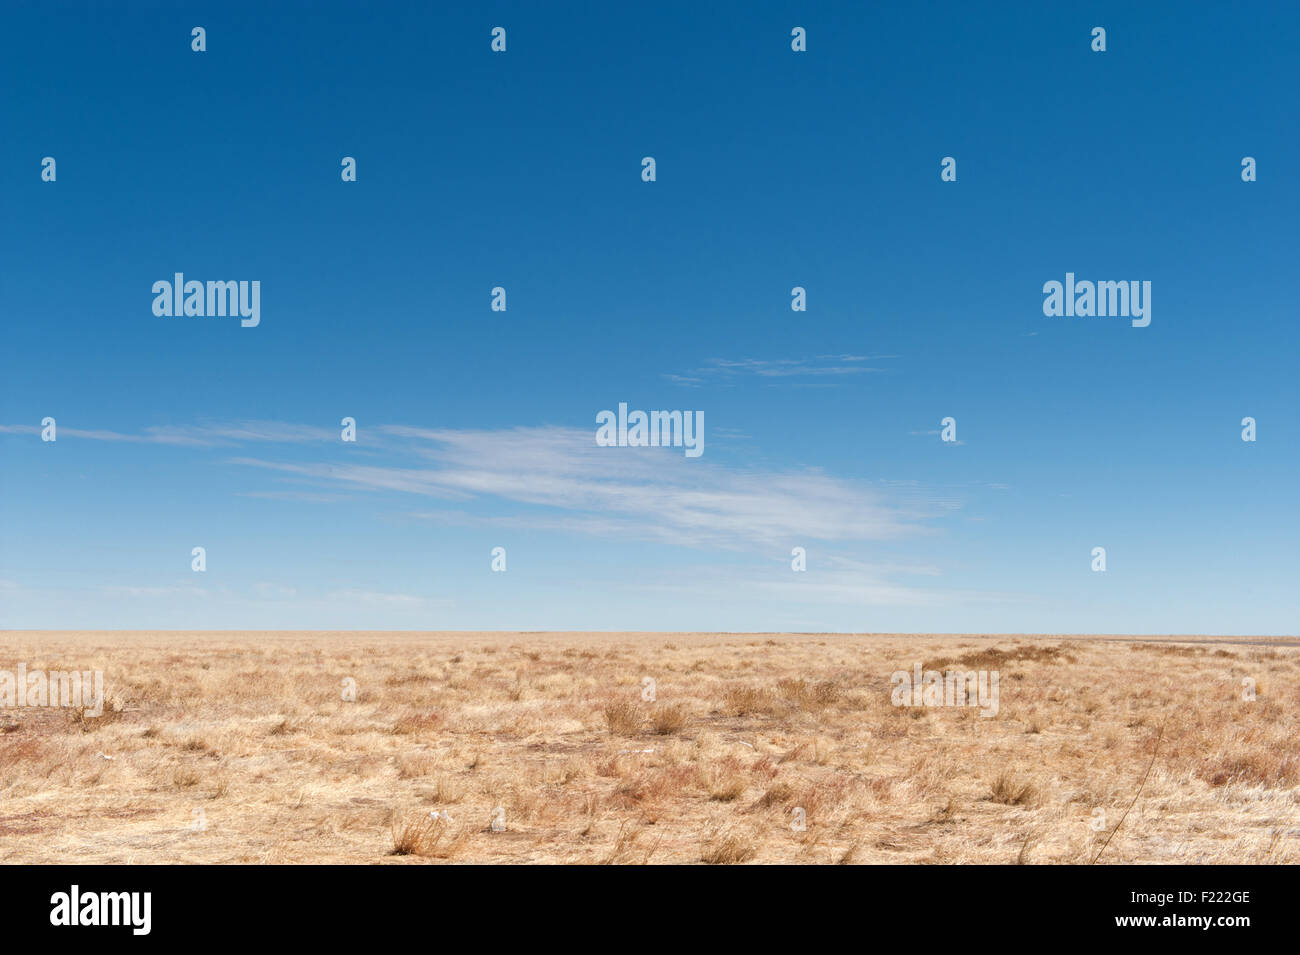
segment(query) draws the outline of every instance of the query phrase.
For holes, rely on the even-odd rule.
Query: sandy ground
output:
[[[1233,637],[603,633],[49,632],[0,631],[0,671],[102,669],[107,706],[97,719],[74,707],[0,706],[0,860],[9,862],[166,863],[712,862],[879,863],[1295,863],[1300,854],[1300,639]],[[892,673],[925,670],[998,673],[997,715],[960,705],[895,705]]]

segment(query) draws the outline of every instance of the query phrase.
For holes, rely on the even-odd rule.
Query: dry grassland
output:
[[[1100,863],[1296,863],[1300,858],[1300,648],[1295,641],[980,636],[477,633],[0,633],[0,669],[102,669],[108,702],[97,720],[63,708],[0,708],[0,861],[123,863],[1089,863],[1106,844]],[[1000,672],[999,712],[985,719],[974,708],[894,707],[890,675],[920,662],[930,669],[986,669]],[[356,701],[343,700],[343,679],[356,680]],[[655,701],[641,699],[645,677],[655,680]],[[1255,680],[1256,700],[1243,700],[1244,678]]]

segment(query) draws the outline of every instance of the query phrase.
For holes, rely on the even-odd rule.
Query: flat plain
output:
[[[99,718],[68,707],[0,707],[0,861],[15,863],[812,863],[1296,863],[1300,858],[1300,642],[1297,638],[842,634],[379,632],[61,632],[0,631],[0,670],[102,670],[106,702]],[[923,669],[999,672],[998,713],[983,717],[975,706],[895,706],[892,673]]]

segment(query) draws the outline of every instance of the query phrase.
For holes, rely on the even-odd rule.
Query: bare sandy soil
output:
[[[1300,640],[1232,637],[602,633],[46,632],[0,632],[0,671],[102,669],[106,704],[97,719],[74,707],[0,706],[0,860],[7,862],[199,863],[435,863],[440,862],[759,863],[1294,863],[1300,860]],[[925,670],[999,673],[996,716],[969,705],[896,705],[892,673]]]

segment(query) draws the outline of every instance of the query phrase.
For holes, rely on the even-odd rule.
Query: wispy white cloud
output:
[[[942,509],[939,501],[926,501],[919,494],[889,496],[880,486],[831,476],[813,469],[779,471],[729,467],[702,459],[688,459],[673,449],[596,447],[593,431],[552,426],[474,431],[381,426],[384,435],[406,441],[408,452],[428,463],[422,467],[237,458],[232,463],[290,474],[322,485],[407,494],[451,501],[502,501],[535,509],[522,514],[482,518],[465,511],[420,511],[421,519],[463,523],[477,521],[682,544],[729,549],[799,540],[885,540],[929,532],[926,521]]]
[[[442,598],[432,598],[411,594],[392,592],[385,592],[353,588],[330,593],[330,598],[338,601],[383,606],[396,609],[416,609],[434,606],[451,606],[452,600]]]
[[[340,429],[270,421],[251,420],[229,424],[215,424],[184,426],[150,426],[137,433],[124,432],[105,429],[84,429],[58,424],[56,436],[60,439],[68,437],[99,441],[204,447],[212,447],[256,442],[277,444],[339,441]],[[43,430],[37,425],[0,425],[0,433],[37,434]]]
[[[937,436],[941,434],[941,431],[937,429],[932,429],[928,430],[914,430],[908,433],[913,436]],[[955,441],[944,442],[945,445],[952,446],[965,446],[964,440],[957,440]]]
[[[333,503],[347,499],[347,495],[341,494],[318,493],[303,491],[253,491],[249,492],[237,492],[237,496],[259,499],[294,501],[308,503]]]
[[[337,442],[341,439],[339,428],[261,420],[250,420],[227,425],[159,426],[145,429],[148,439],[160,443],[204,445],[211,446],[226,444],[259,443],[296,443]]]
[[[291,599],[299,596],[296,588],[289,586],[266,581],[258,581],[253,586],[254,593],[259,597],[271,599]]]
[[[678,384],[689,386],[698,386],[704,383],[738,379],[742,377],[754,377],[762,379],[777,379],[837,377],[881,372],[886,369],[868,363],[896,359],[897,355],[859,355],[842,354],[793,359],[709,359],[705,365],[682,374],[665,374],[665,378]]]
[[[370,452],[358,459],[357,448],[342,445],[334,428],[263,421],[245,422],[148,429],[137,435],[85,431],[98,440],[134,440],[173,445],[211,447],[258,443],[294,453],[229,456],[226,463],[262,472],[298,487],[280,490],[255,487],[235,492],[247,497],[326,504],[373,495],[397,501],[402,518],[446,525],[535,530],[623,541],[663,543],[718,552],[785,555],[793,545],[817,548],[817,574],[751,575],[732,567],[728,593],[789,594],[829,603],[873,605],[942,600],[944,595],[906,580],[937,575],[933,567],[873,563],[829,555],[830,550],[933,534],[962,504],[954,493],[908,481],[870,481],[833,476],[819,469],[741,466],[722,459],[686,458],[679,449],[599,447],[593,429],[549,425],[488,430],[465,430],[374,424],[366,429]],[[440,598],[358,588],[329,591],[328,600],[413,613],[448,604]],[[184,598],[208,594],[197,587],[107,587],[101,593],[118,598]],[[252,599],[284,607],[306,599],[296,587],[263,581],[250,583]],[[401,506],[403,497],[423,506]]]
[[[374,497],[390,508],[389,516],[447,526],[532,530],[626,542],[665,543],[728,556],[700,572],[678,572],[669,565],[621,587],[669,591],[706,600],[721,593],[755,607],[840,605],[847,608],[904,605],[957,605],[986,598],[931,583],[941,571],[929,564],[864,560],[875,544],[933,534],[962,507],[962,493],[920,482],[839,478],[816,468],[769,468],[741,465],[725,456],[687,459],[678,448],[597,447],[593,427],[523,426],[491,430],[464,430],[404,425],[368,425],[368,449],[342,445],[334,428],[260,421],[146,429],[135,435],[86,430],[95,439],[220,448],[260,442],[271,453],[224,455],[226,462],[296,487],[247,487],[234,492],[249,498],[323,504]],[[351,586],[303,590],[302,582],[252,580],[238,592],[192,586],[108,586],[95,589],[100,598],[185,602],[199,598],[288,613],[314,612],[323,602],[339,612],[390,613],[400,620],[421,620],[456,603],[448,598]],[[753,560],[783,560],[793,546],[809,547],[809,573],[794,573],[788,567],[754,567]],[[14,581],[0,581],[0,594],[18,600]],[[4,430],[37,433],[35,426],[6,426]]]
[[[208,595],[208,591],[203,588],[191,585],[173,586],[133,586],[107,585],[98,589],[103,594],[109,597],[152,598],[156,597],[171,596],[203,597]]]
[[[916,606],[953,607],[1025,601],[1025,595],[952,588],[924,582],[942,576],[940,569],[932,567],[862,561],[812,550],[808,554],[808,571],[795,574],[786,563],[775,564],[763,571],[745,567],[723,566],[691,567],[662,573],[655,579],[638,584],[638,589],[683,595],[694,594],[704,601],[722,592],[753,607],[792,608],[800,605],[815,610],[829,606],[872,608]]]

